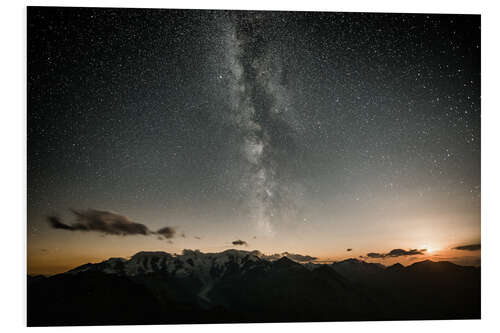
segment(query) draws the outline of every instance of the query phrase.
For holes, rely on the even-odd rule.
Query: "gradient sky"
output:
[[[232,241],[240,239],[249,243],[236,248],[272,253],[291,252],[331,260],[387,253],[393,249],[429,249],[422,254],[366,260],[388,264],[398,261],[406,264],[419,259],[448,260],[466,264],[479,264],[480,251],[457,250],[453,247],[480,243],[480,15],[435,15],[281,12],[258,12],[28,7],[28,273],[55,273],[83,263],[128,256],[145,249],[180,253],[184,248],[215,252],[234,247]],[[175,237],[167,239],[152,235],[111,235],[96,231],[79,231],[51,228],[46,216],[56,216],[67,226],[77,221],[70,209],[111,211],[154,231],[167,226],[175,229]]]

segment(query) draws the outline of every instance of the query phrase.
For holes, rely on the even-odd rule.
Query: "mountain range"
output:
[[[28,298],[28,326],[143,324],[220,323],[331,321],[448,319],[480,319],[480,268],[456,265],[450,262],[421,261],[408,266],[397,264],[388,267],[355,259],[349,259],[329,264],[299,263],[285,256],[272,260],[258,251],[229,250],[218,253],[205,253],[185,249],[181,255],[159,252],[139,252],[128,259],[112,258],[96,264],[89,263],[53,276],[28,276],[27,294]]]

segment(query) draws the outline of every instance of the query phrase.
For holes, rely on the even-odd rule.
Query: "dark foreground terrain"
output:
[[[28,275],[28,326],[206,323],[330,321],[394,320],[445,319],[480,319],[480,268],[459,266],[449,262],[422,261],[406,267],[398,264],[388,267],[352,259],[327,265],[300,264],[285,257],[275,261],[269,261],[262,258],[257,251],[252,252],[231,250],[213,254],[185,250],[183,254],[176,256],[161,252],[139,252],[130,259],[113,258],[98,264],[87,264],[64,273],[49,277]]]

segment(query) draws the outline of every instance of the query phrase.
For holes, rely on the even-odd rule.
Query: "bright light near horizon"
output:
[[[426,249],[427,254],[428,253],[432,253],[435,252],[440,249],[438,248],[426,245],[422,245],[418,248],[421,249]]]

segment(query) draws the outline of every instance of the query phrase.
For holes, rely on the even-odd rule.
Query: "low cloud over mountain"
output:
[[[295,261],[301,262],[305,262],[314,261],[318,259],[319,258],[307,255],[296,254],[287,252],[277,253],[269,255],[264,254],[259,251],[255,251],[252,253],[254,253],[261,258],[267,260],[277,260],[283,257],[287,257]]]
[[[406,250],[400,249],[394,249],[387,253],[379,253],[371,252],[366,255],[367,258],[377,258],[396,257],[407,256],[418,255],[422,255],[428,250],[426,249],[419,249],[421,250],[415,249]]]
[[[476,251],[481,249],[481,244],[469,244],[471,245],[466,245],[454,247],[453,249],[458,250],[472,251]]]

